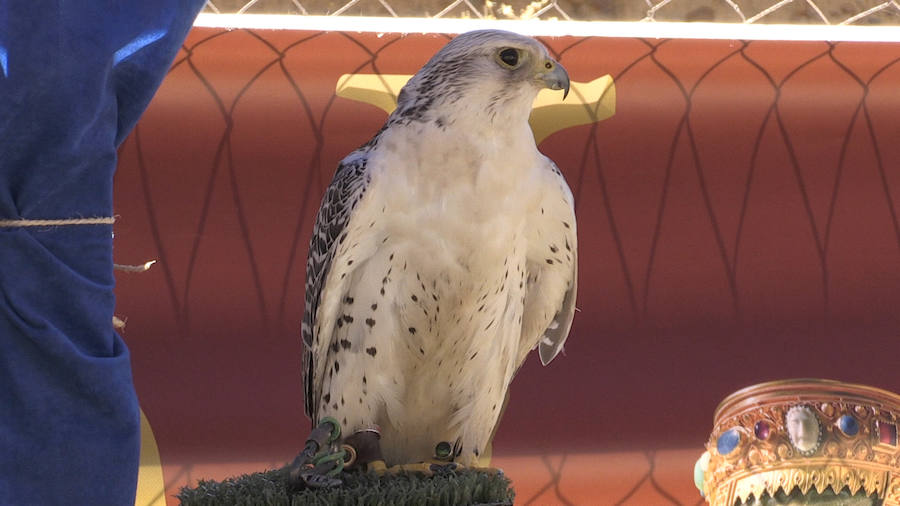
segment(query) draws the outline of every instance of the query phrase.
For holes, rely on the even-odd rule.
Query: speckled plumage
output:
[[[568,334],[574,310],[577,270],[575,217],[571,192],[557,167],[537,150],[527,121],[533,100],[540,88],[568,89],[568,76],[536,40],[507,32],[479,31],[460,35],[435,55],[401,91],[398,106],[374,139],[342,160],[319,210],[307,261],[306,307],[302,326],[306,411],[315,422],[327,415],[340,421],[345,434],[377,424],[382,432],[382,450],[389,465],[431,459],[437,442],[447,441],[461,449],[457,460],[472,465],[491,438],[511,380],[529,351],[537,347],[545,365],[559,352]],[[511,47],[516,53],[516,66],[509,62]]]

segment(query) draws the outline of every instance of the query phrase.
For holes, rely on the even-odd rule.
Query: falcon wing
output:
[[[564,177],[555,165],[547,158],[548,165],[545,191],[537,221],[530,231],[527,270],[527,284],[521,342],[518,365],[522,363],[530,350],[537,346],[542,364],[548,365],[562,348],[569,333],[574,315],[577,286],[577,239],[573,197]]]
[[[306,267],[305,306],[302,324],[302,336],[304,347],[302,364],[306,414],[316,423],[317,401],[321,394],[322,382],[320,367],[316,359],[329,345],[322,336],[329,336],[335,319],[319,314],[320,308],[330,287],[326,286],[338,249],[347,237],[349,224],[354,210],[362,199],[371,180],[364,153],[359,153],[346,157],[339,165],[332,181],[327,189],[319,210],[310,243]]]
[[[570,331],[575,311],[575,302],[577,290],[577,253],[573,250],[572,254],[573,260],[571,271],[569,287],[566,292],[561,306],[543,335],[539,343],[539,355],[543,365],[549,364],[562,349]]]

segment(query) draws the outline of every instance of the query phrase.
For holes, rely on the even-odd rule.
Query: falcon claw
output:
[[[436,475],[448,475],[459,469],[459,465],[455,463],[450,463],[436,464],[432,463],[434,464],[430,464],[429,470]]]
[[[338,486],[342,484],[342,480],[323,474],[316,474],[312,471],[300,473],[300,478],[304,484],[305,484],[310,488],[325,488]]]
[[[306,470],[312,468],[312,464],[310,462],[310,457],[306,455],[303,452],[294,459],[294,460],[288,467],[289,480],[292,482],[296,482],[300,480],[301,474]]]
[[[332,453],[322,452],[316,456],[313,463],[307,463],[299,467],[292,466],[290,473],[290,480],[295,487],[320,488],[332,487],[341,485],[342,481],[336,477],[344,468],[344,460],[345,452],[343,450]]]

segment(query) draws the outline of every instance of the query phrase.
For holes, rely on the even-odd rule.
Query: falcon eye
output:
[[[518,65],[519,61],[519,50],[512,48],[505,48],[498,53],[498,58],[506,67],[514,68]]]

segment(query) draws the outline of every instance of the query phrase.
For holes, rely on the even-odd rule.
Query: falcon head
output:
[[[569,90],[569,77],[565,69],[551,56],[543,45],[533,38],[502,30],[476,30],[459,35],[434,55],[403,89],[398,98],[398,111],[401,116],[421,115],[425,111],[444,104],[463,106],[483,107],[488,110],[509,105],[519,105],[529,110],[534,99],[541,89],[564,90],[564,99]]]

